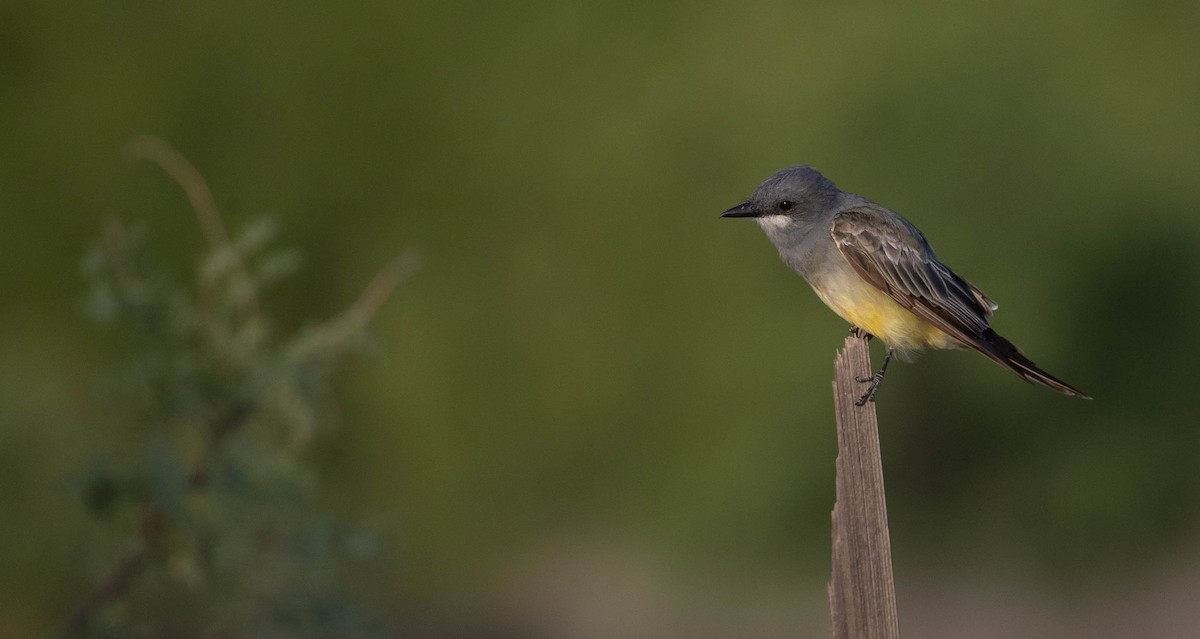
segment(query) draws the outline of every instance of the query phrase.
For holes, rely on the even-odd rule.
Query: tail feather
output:
[[[970,344],[983,354],[1027,381],[1040,384],[1069,396],[1077,396],[1083,399],[1093,399],[1076,388],[1041,369],[1012,343],[988,328],[980,341]]]

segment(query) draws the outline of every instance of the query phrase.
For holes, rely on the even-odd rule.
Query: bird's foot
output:
[[[869,341],[873,336],[869,333],[863,329],[857,326],[851,325],[849,331],[850,334],[860,338],[865,339]]]
[[[884,375],[882,371],[871,376],[864,377],[862,376],[856,376],[855,379],[857,382],[870,384],[866,392],[855,401],[855,406],[862,406],[869,402],[874,402],[877,393],[882,384]]]
[[[876,394],[881,386],[889,364],[893,355],[893,351],[889,349],[880,370],[873,375],[865,377],[856,375],[855,380],[860,383],[869,383],[870,385],[865,393],[855,401],[856,406],[862,406],[869,402],[874,402]]]

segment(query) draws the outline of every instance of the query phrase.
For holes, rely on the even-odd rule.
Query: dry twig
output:
[[[214,251],[229,251],[236,277],[240,279],[247,293],[239,298],[239,311],[243,319],[255,318],[259,313],[257,300],[249,284],[250,278],[240,257],[231,245],[230,238],[209,187],[203,176],[189,160],[165,141],[157,137],[143,134],[136,137],[128,144],[128,150],[131,155],[154,163],[170,175],[186,194],[208,243]]]

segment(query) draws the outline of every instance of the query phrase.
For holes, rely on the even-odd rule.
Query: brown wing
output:
[[[977,289],[937,260],[931,248],[918,229],[898,215],[881,207],[860,206],[840,212],[833,218],[831,235],[840,252],[861,277],[919,316],[968,345],[980,340],[989,328],[988,319],[996,305]]]
[[[920,317],[1028,381],[1040,383],[1065,394],[1089,398],[1079,390],[1041,369],[1014,345],[991,329],[988,320],[996,305],[980,291],[937,260],[931,248],[919,230],[895,213],[877,206],[864,205],[836,213],[831,226],[831,235],[840,252],[862,278]]]

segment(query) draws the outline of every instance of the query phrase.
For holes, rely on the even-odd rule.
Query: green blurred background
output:
[[[902,627],[915,637],[1197,636],[1200,625],[1191,597],[1200,586],[1200,437],[1195,367],[1200,360],[1200,13],[1194,2],[844,3],[727,2],[354,2],[56,3],[9,0],[0,5],[0,531],[0,635],[23,636],[56,629],[105,567],[77,561],[95,535],[71,480],[115,434],[96,425],[96,377],[120,355],[120,343],[82,317],[80,259],[106,217],[145,223],[157,250],[185,277],[205,245],[181,192],[160,170],[123,153],[131,137],[146,132],[168,139],[205,173],[231,228],[266,214],[282,221],[284,244],[303,250],[305,269],[265,300],[275,315],[295,325],[337,314],[386,259],[417,247],[425,264],[374,320],[375,352],[339,379],[343,422],[315,452],[328,509],[375,524],[395,561],[359,585],[363,599],[437,636],[518,618],[562,636],[818,636],[824,633],[835,446],[830,393],[831,359],[847,328],[781,263],[754,223],[717,218],[775,169],[801,161],[905,215],[923,229],[943,259],[1001,303],[994,325],[1049,370],[1097,397],[1085,403],[1027,385],[975,354],[936,353],[893,369],[879,402]]]

